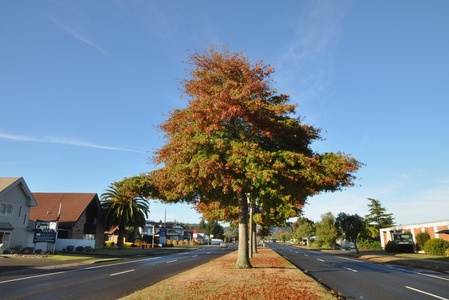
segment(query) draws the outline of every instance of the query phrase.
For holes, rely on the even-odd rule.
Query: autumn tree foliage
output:
[[[354,172],[361,166],[357,160],[342,153],[315,153],[310,146],[312,142],[320,138],[320,129],[303,123],[295,114],[296,105],[289,103],[289,96],[277,93],[270,78],[275,69],[261,61],[253,63],[241,52],[233,52],[225,47],[212,46],[203,51],[194,52],[187,61],[188,76],[179,83],[188,103],[185,108],[173,110],[160,126],[166,137],[164,145],[155,152],[154,163],[163,166],[152,174],[152,180],[164,200],[168,202],[186,201],[194,204],[198,210],[213,219],[230,221],[237,220],[239,227],[239,253],[236,268],[251,268],[248,256],[248,205],[253,205],[256,200],[263,209],[259,222],[279,222],[298,215],[307,198],[324,191],[335,191],[353,184]]]

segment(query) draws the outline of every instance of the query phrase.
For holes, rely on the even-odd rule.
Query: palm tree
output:
[[[118,187],[117,185],[111,185],[101,196],[101,204],[105,219],[106,226],[118,226],[119,233],[117,246],[121,249],[124,248],[124,237],[126,232],[126,228],[131,226],[138,227],[144,226],[146,218],[149,212],[149,205],[146,199],[137,196],[128,189],[122,186]]]

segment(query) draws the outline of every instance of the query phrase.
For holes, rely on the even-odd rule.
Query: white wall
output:
[[[68,245],[73,245],[74,247],[74,252],[77,246],[82,246],[84,247],[89,246],[93,248],[91,249],[95,249],[95,240],[77,239],[59,239],[56,241],[55,250],[58,251],[63,251],[63,249],[66,249]],[[35,250],[40,249],[44,251],[52,251],[53,249],[53,244],[47,243],[36,243]]]

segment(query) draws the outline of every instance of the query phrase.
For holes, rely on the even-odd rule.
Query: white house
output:
[[[0,178],[0,244],[3,244],[3,249],[8,249],[12,247],[18,246],[27,247],[30,238],[33,234],[33,229],[28,226],[31,207],[37,206],[37,203],[25,181],[22,177],[8,177],[6,178]]]

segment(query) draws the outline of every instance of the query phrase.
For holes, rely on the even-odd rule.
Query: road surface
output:
[[[135,259],[130,259],[107,263],[101,263],[92,265],[52,270],[44,270],[38,274],[16,275],[8,277],[2,276],[0,282],[0,299],[7,299],[117,299],[152,285],[160,281],[224,255],[236,249],[232,247],[226,249],[220,248],[205,248],[198,250],[168,255]]]
[[[283,245],[276,243],[267,243],[267,245],[328,288],[346,299],[386,299],[390,300],[398,299],[419,300],[432,299],[449,300],[449,274],[397,266],[391,264],[379,263],[337,255],[301,249],[296,247]]]

